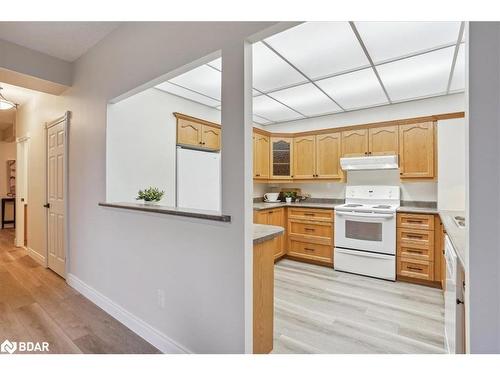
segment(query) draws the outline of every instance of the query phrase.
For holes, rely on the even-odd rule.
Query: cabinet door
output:
[[[293,143],[293,179],[310,179],[314,178],[315,172],[315,136],[313,135],[311,136],[306,136],[298,137],[294,138]]]
[[[356,130],[346,131],[342,132],[342,156],[345,157],[363,156],[367,154],[368,150],[368,129],[358,129]]]
[[[292,173],[292,156],[293,152],[292,147],[292,138],[271,138],[271,178],[276,179],[291,179]]]
[[[268,216],[268,211],[264,210],[265,211],[254,211],[254,223],[259,224],[268,224],[268,220],[269,214]]]
[[[204,125],[202,127],[202,147],[215,150],[220,150],[221,140],[221,129],[216,127]]]
[[[401,178],[434,178],[434,126],[433,122],[425,122],[427,123],[409,124],[399,126],[399,143],[400,165],[400,172]]]
[[[341,132],[335,133],[316,135],[316,178],[323,179],[338,179],[342,178],[342,171],[340,167],[341,143]]]
[[[268,219],[267,224],[272,225],[279,226],[285,228],[285,221],[284,208],[274,209],[268,211]],[[284,234],[278,237],[278,243],[277,247],[274,252],[275,258],[282,256],[285,252],[285,247]]]
[[[187,145],[200,147],[202,144],[202,125],[195,122],[183,119],[179,119],[177,126],[177,144]]]
[[[259,179],[269,179],[269,174],[270,170],[269,166],[270,158],[270,139],[268,136],[257,133],[254,133],[254,178]]]
[[[388,126],[386,127],[373,128],[369,129],[369,155],[397,155],[399,151],[398,144],[398,126]]]

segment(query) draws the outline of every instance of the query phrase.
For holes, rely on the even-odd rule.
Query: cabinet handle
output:
[[[315,214],[313,213],[304,213],[305,216],[315,216]]]
[[[315,229],[313,228],[303,228],[307,231],[315,231]]]
[[[407,234],[407,238],[414,239],[421,239],[424,237],[421,235],[417,235]]]
[[[422,224],[423,222],[423,220],[411,219],[407,219],[408,224],[409,223]]]
[[[254,176],[258,177],[261,175],[259,174],[257,174]]]
[[[311,248],[304,248],[305,251],[309,251],[314,252],[315,250]]]
[[[270,214],[274,213],[274,211],[268,211],[268,214]]]
[[[422,271],[422,268],[414,267],[410,266],[407,266],[407,269],[417,271]]]
[[[422,252],[423,251],[419,250],[406,249],[406,252],[411,253],[422,254]]]

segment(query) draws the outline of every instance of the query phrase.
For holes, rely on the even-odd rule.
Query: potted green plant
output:
[[[156,204],[161,200],[164,195],[164,191],[160,191],[158,188],[154,187],[150,187],[143,190],[139,190],[138,195],[135,200],[143,200],[145,205],[149,205]]]
[[[292,192],[290,191],[288,192],[284,192],[283,194],[285,198],[286,203],[291,203],[294,198],[295,200],[296,196],[296,192]]]

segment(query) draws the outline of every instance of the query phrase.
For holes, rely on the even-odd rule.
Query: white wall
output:
[[[468,224],[466,255],[466,293],[468,324],[468,350],[472,353],[500,353],[500,192],[500,113],[499,109],[500,97],[500,24],[496,22],[470,22],[466,52],[467,70],[468,104],[466,132],[468,148],[468,156],[466,173],[468,186],[467,191],[466,219]]]
[[[466,183],[465,179],[466,157],[465,132],[465,119],[452,119],[450,120],[439,121],[438,128],[438,187],[437,191],[438,195],[438,208],[444,210],[465,210],[465,187]]]
[[[175,206],[176,187],[176,119],[172,112],[179,112],[210,121],[220,123],[220,111],[167,93],[157,89],[151,88],[115,104],[110,104],[108,108],[107,143],[107,202],[133,202],[139,190],[153,185],[166,192],[161,204],[169,206]]]
[[[362,124],[402,119],[407,118],[426,116],[445,113],[460,112],[465,110],[465,100],[463,92],[453,95],[437,97],[390,105],[324,116],[310,119],[300,120],[265,126],[264,129],[271,132],[297,132]]]
[[[71,275],[153,328],[167,351],[174,351],[176,343],[190,351],[205,353],[241,353],[251,348],[251,318],[251,301],[248,280],[251,264],[248,259],[251,247],[251,129],[244,126],[244,109],[249,111],[250,85],[245,86],[241,55],[243,39],[274,24],[263,22],[193,22],[188,24],[175,22],[147,23],[124,24],[111,33],[75,63],[73,87],[54,100],[48,95],[40,95],[26,106],[20,120],[18,136],[31,132],[32,138],[30,165],[40,169],[30,183],[43,185],[44,166],[34,159],[44,160],[38,145],[43,145],[43,137],[38,137],[43,121],[51,120],[54,113],[63,114],[66,109],[72,111],[69,147],[69,232],[69,271]],[[110,100],[138,86],[221,49],[223,60],[222,97],[223,148],[222,152],[223,212],[233,217],[230,224],[157,214],[152,214],[99,207],[97,203],[106,199],[106,111]],[[157,289],[165,290],[166,308],[162,309],[157,304]],[[43,220],[43,210],[33,212],[39,222],[30,224],[40,227]],[[248,99],[243,100],[243,87],[248,88]],[[36,245],[44,251],[42,242]]]

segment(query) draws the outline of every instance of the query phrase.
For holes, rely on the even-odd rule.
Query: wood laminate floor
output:
[[[285,259],[275,264],[275,306],[274,353],[444,353],[444,303],[442,290],[400,282],[391,282],[335,271],[329,268],[297,262]]]
[[[66,284],[64,280],[52,271],[41,266],[28,256],[24,249],[14,247],[14,229],[2,229],[0,233],[0,343],[7,339],[14,341],[48,341],[50,353],[158,353],[158,350]]]

